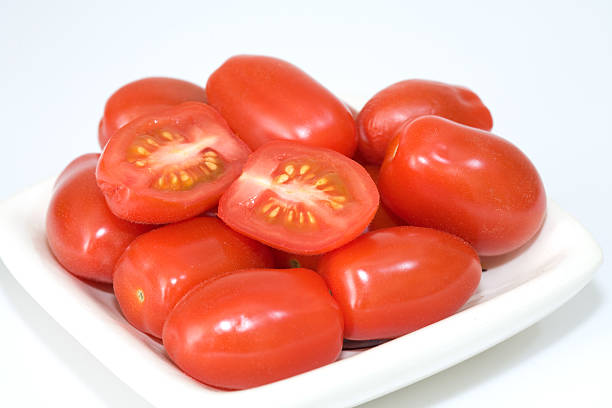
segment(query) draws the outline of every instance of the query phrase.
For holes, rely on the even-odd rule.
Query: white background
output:
[[[97,126],[106,98],[121,85],[141,77],[158,75],[182,78],[204,85],[208,75],[228,57],[238,53],[266,54],[284,58],[301,67],[343,99],[356,102],[357,108],[381,88],[406,78],[427,78],[468,86],[479,94],[494,115],[494,132],[516,143],[539,168],[549,196],[590,230],[607,255],[612,249],[610,208],[612,203],[612,5],[609,1],[571,2],[443,2],[373,1],[357,2],[307,1],[295,6],[285,2],[245,1],[179,2],[11,2],[0,0],[0,174],[2,178],[0,200],[55,174],[77,155],[97,150]],[[609,264],[605,262],[590,285],[552,315],[503,343],[455,367],[367,404],[369,408],[395,407],[518,406],[527,405],[609,407],[612,403],[609,371],[612,366],[612,278]],[[0,264],[0,407],[70,406],[152,408],[115,377],[49,317]]]

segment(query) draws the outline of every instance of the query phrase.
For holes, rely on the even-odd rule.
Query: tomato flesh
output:
[[[164,111],[137,119],[120,129],[110,140],[101,157],[97,171],[98,184],[102,190],[111,209],[118,217],[141,223],[164,223],[180,221],[201,213],[214,206],[223,192],[240,173],[242,166],[250,152],[249,148],[233,134],[221,116],[211,107],[202,103],[188,102]]]
[[[56,258],[65,269],[77,276],[91,280],[108,283],[112,282],[113,269],[117,260],[131,241],[141,234],[149,230],[150,226],[131,223],[117,218],[109,209],[101,192],[96,184],[95,171],[100,154],[87,154],[77,158],[69,164],[56,181],[46,217],[46,234],[50,249]]]
[[[373,217],[378,206],[378,192],[374,183],[363,167],[342,155],[327,149],[311,147],[292,142],[279,141],[265,145],[252,154],[245,166],[242,174],[229,188],[219,202],[218,214],[221,219],[234,229],[277,249],[295,254],[310,255],[323,253],[350,241],[361,233]]]
[[[340,305],[345,321],[345,338],[355,340],[387,339],[394,338],[418,329],[449,316],[457,311],[469,298],[479,285],[481,269],[477,254],[471,246],[460,238],[444,232],[426,228],[399,226],[375,231],[365,234],[346,245],[323,256],[319,264],[319,272],[325,279],[334,297]]]
[[[176,306],[167,319],[163,332],[163,342],[170,357],[181,369],[194,378],[206,384],[226,389],[243,389],[258,386],[292,376],[330,363],[336,360],[342,348],[342,315],[323,280],[316,272],[306,269],[252,269],[239,271],[202,283],[190,291]]]
[[[170,78],[152,77],[138,80],[125,85],[115,92],[106,102],[103,118],[100,120],[98,137],[100,146],[104,148],[111,136],[119,129],[138,117],[166,109],[183,102],[192,101],[206,102],[205,90],[199,86],[186,81]]]

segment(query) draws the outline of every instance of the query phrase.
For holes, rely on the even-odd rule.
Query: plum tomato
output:
[[[356,149],[357,141],[354,118],[346,105],[313,79],[294,65],[279,59],[262,56],[241,55],[230,58],[209,77],[206,87],[206,92],[209,103],[219,110],[236,134],[254,150],[267,142],[275,140],[293,140],[312,146],[329,148],[351,157]]]
[[[72,161],[61,174],[56,182],[46,216],[46,233],[49,246],[55,257],[66,270],[79,277],[106,283],[112,282],[113,267],[123,251],[134,238],[152,228],[149,226],[131,223],[120,219],[113,215],[96,183],[95,172],[99,154],[85,154]]]
[[[201,87],[192,83],[178,79],[158,77],[151,77],[138,80],[130,83],[117,90],[106,102],[103,117],[100,122],[98,136],[100,147],[104,148],[110,138],[117,130],[138,117],[156,112],[187,101],[206,102],[205,90]]]
[[[373,231],[379,229],[392,227],[396,226],[405,225],[404,221],[393,213],[384,203],[380,203],[379,207],[374,217],[366,229],[369,231]],[[375,183],[378,183],[378,180],[380,172],[380,167],[375,165],[366,165],[363,166],[370,175]]]
[[[234,179],[238,177],[250,151],[247,145],[236,137],[216,110],[207,104],[196,102],[187,102],[165,110],[138,118],[116,132],[107,145],[100,159],[96,173],[98,184],[105,196],[110,209],[119,217],[133,222],[162,224],[179,221],[195,216],[216,205],[220,196]]]
[[[238,234],[213,217],[197,217],[186,221],[161,227],[140,236],[129,245],[117,263],[113,281],[115,294],[124,315],[131,324],[141,331],[161,338],[163,325],[169,313],[184,294],[199,283],[210,278],[239,269],[259,267],[273,267],[273,258],[269,249],[257,242]]]
[[[203,383],[225,389],[242,389],[254,387],[286,378],[330,363],[336,360],[342,348],[343,321],[341,312],[320,275],[308,269],[252,269],[234,272],[198,285],[181,299],[169,316],[163,329],[163,343],[171,359],[186,373]]]
[[[359,152],[368,162],[379,163],[383,160],[387,147],[399,126],[403,123],[424,115],[434,115],[441,116],[460,123],[486,130],[491,130],[493,123],[490,112],[475,93],[463,87],[433,81],[412,79],[399,82],[384,89],[372,97],[362,109],[357,118],[357,129],[359,140]]]
[[[240,177],[232,184],[219,201],[218,216],[232,228],[267,245],[286,252],[303,255],[314,255],[323,253],[349,242],[362,232],[374,216],[378,207],[379,197],[376,186],[364,168],[352,160],[332,150],[308,146],[294,142],[279,141],[266,144],[253,153],[249,158]]]
[[[511,143],[489,132],[459,124],[437,116],[424,116],[401,127],[388,152],[381,169],[379,187],[384,203],[396,214],[404,219],[408,224],[439,229],[458,235],[470,243],[481,256],[500,255],[516,249],[526,243],[539,229],[544,219],[546,208],[546,198],[543,184],[536,169],[527,157]]]
[[[436,322],[456,312],[469,298],[477,288],[481,277],[481,268],[478,256],[472,247],[459,237],[438,230],[408,226],[401,226],[374,231],[363,235],[346,245],[323,256],[319,265],[319,272],[325,279],[344,316],[344,335],[346,339],[357,340],[386,339],[397,337]]]

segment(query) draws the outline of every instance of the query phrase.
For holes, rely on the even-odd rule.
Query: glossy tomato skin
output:
[[[201,87],[183,80],[159,77],[150,77],[131,82],[118,89],[106,102],[104,113],[99,125],[99,132],[98,136],[100,147],[104,148],[111,136],[119,129],[131,121],[141,116],[157,112],[186,101],[195,101],[206,102],[205,90]]]
[[[266,144],[252,154],[245,165],[242,174],[228,189],[219,201],[218,216],[230,227],[243,234],[281,251],[302,255],[318,255],[336,248],[350,241],[363,232],[374,216],[378,207],[379,197],[376,186],[364,168],[352,160],[332,150],[313,147],[289,141],[277,141]]]
[[[465,303],[477,288],[482,274],[478,256],[471,246],[460,238],[438,230],[408,226],[400,226],[366,233],[348,244],[323,256],[319,266],[319,272],[325,279],[334,297],[338,302],[343,313],[345,324],[345,338],[355,340],[387,339],[394,338],[413,331],[452,315]]]
[[[359,140],[359,153],[370,163],[382,163],[387,147],[399,126],[406,121],[411,121],[423,115],[434,115],[441,116],[460,123],[486,130],[491,130],[493,123],[490,112],[477,95],[468,89],[463,87],[433,81],[412,79],[396,83],[382,90],[368,101],[357,117],[357,129]]]
[[[238,234],[213,217],[197,217],[186,221],[161,227],[153,231],[142,235],[127,248],[117,263],[113,281],[115,294],[124,315],[130,323],[138,329],[161,339],[163,325],[169,313],[184,294],[201,282],[227,272],[245,268],[273,266],[273,258],[269,249],[255,241]]]
[[[408,224],[441,229],[459,236],[469,242],[481,256],[501,255],[518,248],[534,236],[541,226],[545,216],[546,206],[546,197],[543,184],[535,167],[521,151],[509,142],[486,131],[466,126],[435,116],[427,116],[418,119],[400,129],[382,165],[379,181],[379,186],[383,200],[393,212],[403,218]]]
[[[236,136],[216,110],[207,104],[196,102],[186,102],[166,110],[143,116],[131,122],[115,133],[105,148],[98,165],[96,175],[98,184],[105,196],[110,209],[116,216],[133,222],[159,224],[181,221],[200,214],[216,205],[220,196],[239,174],[251,150]]]
[[[373,231],[379,229],[405,225],[405,222],[391,211],[384,203],[380,203],[377,212],[367,228],[368,231]],[[376,184],[378,180],[380,172],[380,167],[375,165],[367,164],[363,166]]]
[[[61,174],[56,182],[46,216],[46,233],[50,249],[62,266],[74,275],[91,280],[108,283],[112,282],[113,267],[123,251],[131,241],[152,227],[128,222],[115,217],[107,206],[103,196],[96,183],[95,168],[100,154],[85,154],[72,161]]]
[[[343,323],[341,312],[321,277],[316,272],[306,269],[252,269],[232,273],[199,285],[189,292],[177,305],[168,318],[163,330],[163,343],[171,359],[185,372],[194,378],[206,384],[225,389],[242,389],[254,387],[292,376],[330,363],[336,360],[341,350]]]
[[[290,63],[272,57],[245,55],[239,55],[229,59],[210,76],[206,86],[207,97],[210,104],[217,108],[238,136],[254,150],[267,142],[275,140],[293,140],[312,146],[329,148],[351,157],[356,149],[357,143],[354,119],[346,105],[308,75]]]

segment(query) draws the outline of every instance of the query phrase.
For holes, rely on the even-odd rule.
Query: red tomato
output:
[[[288,268],[304,268],[314,270],[316,271],[318,267],[318,264],[322,255],[302,255],[289,253],[277,250],[273,250],[273,253],[275,261],[275,267],[283,269]]]
[[[130,323],[138,329],[157,337],[161,337],[163,325],[169,313],[185,293],[200,282],[227,272],[245,268],[273,267],[273,258],[269,249],[255,241],[238,234],[213,217],[198,217],[180,223],[164,226],[142,235],[132,242],[117,263],[113,281],[115,294],[124,315]]]
[[[373,219],[367,227],[368,231],[373,231],[379,229],[392,227],[396,226],[405,225],[402,219],[391,212],[384,203],[380,203],[377,211]],[[380,172],[380,168],[375,165],[365,165],[364,167],[376,184],[378,180]]]
[[[178,79],[153,77],[134,81],[120,88],[107,100],[104,111],[104,115],[99,124],[99,144],[103,148],[114,133],[129,122],[141,116],[153,113],[187,101],[198,101],[205,102],[206,98],[204,89],[192,83]]]
[[[230,58],[210,76],[206,86],[206,92],[209,102],[218,109],[238,136],[254,150],[267,142],[275,140],[291,140],[314,146],[330,148],[350,157],[355,151],[357,143],[354,119],[346,106],[326,89],[298,68],[284,61],[272,57],[240,55]]]
[[[433,81],[419,80],[405,80],[392,85],[382,90],[369,100],[363,108],[357,118],[357,129],[359,137],[359,151],[367,161],[374,163],[381,163],[384,157],[387,147],[399,126],[403,123],[424,115],[435,115],[444,117],[460,123],[490,131],[493,124],[490,112],[475,93],[465,88]]]
[[[342,348],[342,315],[323,280],[317,273],[307,269],[253,269],[235,272],[199,285],[187,294],[177,305],[168,318],[163,330],[163,342],[170,357],[181,369],[194,378],[206,384],[226,389],[243,389],[258,386],[292,376],[327,364],[336,360]]]
[[[535,167],[521,151],[509,142],[488,132],[459,124],[437,116],[425,116],[401,127],[381,167],[379,186],[384,201],[394,213],[403,218],[408,224],[436,228],[458,235],[471,243],[481,256],[498,255],[514,250],[524,244],[539,230],[545,216],[546,202],[544,187]]]
[[[61,174],[56,182],[48,209],[46,221],[46,233],[50,249],[61,265],[70,272],[80,277],[106,283],[112,282],[113,267],[123,251],[134,238],[152,227],[135,224],[116,218],[108,208],[103,196],[96,183],[95,170],[99,154],[86,154],[72,161]]]
[[[481,269],[478,257],[472,247],[460,238],[444,232],[425,228],[403,226],[374,231],[363,235],[343,247],[324,255],[319,265],[319,272],[325,279],[344,316],[344,335],[346,339],[359,340],[394,338],[421,328],[453,314],[468,300],[477,287],[481,276]]]
[[[316,255],[338,247],[357,237],[372,219],[378,206],[379,197],[375,184],[362,166],[348,158],[332,150],[307,146],[293,142],[279,141],[264,145],[250,156],[240,177],[232,184],[219,201],[218,216],[233,229],[279,250],[302,255]]]
[[[96,173],[98,182],[110,208],[117,217],[140,223],[166,223],[180,221],[194,216],[216,205],[220,196],[235,178],[239,176],[243,165],[250,152],[249,148],[235,136],[215,109],[203,103],[188,102],[154,114],[140,117],[122,128],[111,138],[100,159]]]

